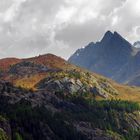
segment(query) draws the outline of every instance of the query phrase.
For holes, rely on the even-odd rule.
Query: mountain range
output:
[[[87,69],[91,71],[96,73],[101,74],[114,80],[120,83],[122,83],[130,85],[140,86],[140,62],[139,64],[140,58],[140,53],[139,42],[134,43],[134,45],[132,45],[125,39],[119,34],[116,32],[113,33],[109,31],[107,31],[101,40],[101,41],[94,43],[92,42],[85,47],[77,50],[69,59],[69,62],[76,65]]]
[[[3,140],[94,140],[138,140],[140,136],[140,113],[139,115],[140,108],[139,104],[140,100],[140,87],[132,87],[125,85],[118,84],[112,80],[100,75],[74,65],[57,56],[50,54],[46,54],[35,57],[23,59],[11,58],[0,59],[0,139]]]

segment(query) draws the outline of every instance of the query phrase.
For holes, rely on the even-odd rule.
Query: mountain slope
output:
[[[18,139],[27,140],[64,140],[93,140],[91,139],[100,140],[131,140],[133,139],[138,140],[139,136],[140,122],[139,124],[140,117],[138,112],[140,109],[138,104],[132,102],[115,100],[97,101],[90,99],[86,99],[86,95],[73,95],[65,96],[65,94],[61,94],[45,91],[47,90],[33,92],[23,89],[12,86],[9,82],[0,82],[0,132],[0,137],[3,140],[20,140]]]
[[[9,61],[7,69],[2,72],[0,79],[0,136],[5,140],[20,140],[18,139],[27,140],[72,140],[93,140],[91,139],[100,140],[130,140],[134,139],[138,140],[140,131],[140,115],[139,113],[140,109],[139,105],[140,99],[140,88],[121,85],[113,81],[95,73],[92,73],[86,70],[73,65],[61,58],[51,54],[47,54],[36,57],[24,59],[20,59],[20,61],[14,64]]]
[[[132,78],[136,76],[140,71],[139,59],[139,49],[138,49],[134,47],[120,35],[116,32],[113,33],[109,31],[107,32],[106,32],[103,38],[100,42],[95,43],[91,43],[83,49],[83,48],[78,50],[69,58],[69,62],[88,69],[95,72],[103,75],[117,81],[117,82],[124,83],[128,83],[128,81]],[[129,82],[130,83],[133,85],[136,85],[133,83]]]
[[[25,88],[25,89],[38,90],[38,89],[37,85],[42,81],[46,82],[52,86],[53,86],[52,83],[55,83],[54,91],[55,89],[58,85],[60,91],[62,90],[66,90],[71,89],[74,91],[83,90],[80,92],[88,92],[93,93],[91,92],[97,93],[98,97],[103,98],[113,98],[120,99],[120,98],[124,100],[129,96],[132,100],[136,101],[140,101],[140,94],[139,88],[134,88],[118,84],[115,82],[102,76],[95,73],[92,73],[86,70],[78,67],[69,63],[63,59],[54,55],[50,54],[46,54],[48,55],[44,55],[36,57],[24,59],[20,59],[20,61],[15,64],[9,62],[10,67],[6,71],[2,71],[0,79],[3,80],[8,81],[14,84],[15,86]],[[64,83],[66,85],[63,87]]]
[[[0,62],[0,71],[5,71],[10,68],[10,66],[19,62],[20,62],[20,59],[14,58],[4,58],[6,59],[1,59]]]

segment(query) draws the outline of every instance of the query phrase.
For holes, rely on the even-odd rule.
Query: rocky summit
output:
[[[61,58],[51,54],[48,54],[26,59],[9,58],[0,60],[0,136],[0,140],[139,140],[140,136],[140,108],[139,104],[140,98],[140,88],[136,87],[131,87],[119,84],[105,77],[76,66],[68,62]],[[102,41],[108,43],[105,38],[113,34],[109,32]],[[127,48],[131,53],[131,46]],[[122,39],[117,33],[116,35],[122,40]],[[92,47],[93,43],[90,44]]]
[[[91,43],[84,48],[80,49],[79,49],[69,58],[69,62],[81,67],[86,68],[91,71],[101,74],[114,80],[120,83],[139,86],[139,81],[140,81],[139,77],[140,73],[140,63],[138,62],[140,59],[140,50],[138,46],[139,42],[134,43],[134,45],[132,45],[118,33],[116,32],[113,33],[109,31],[107,31],[103,37],[100,42],[95,43]]]

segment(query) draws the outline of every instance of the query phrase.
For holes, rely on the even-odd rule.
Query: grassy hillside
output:
[[[41,55],[37,57],[30,58],[24,59],[4,59],[0,60],[0,69],[5,69],[6,67],[6,70],[0,78],[11,82],[16,86],[34,90],[37,90],[36,85],[42,80],[48,77],[52,77],[54,75],[60,79],[66,77],[73,79],[77,78],[78,79],[86,86],[93,87],[98,87],[102,90],[103,88],[105,94],[108,94],[108,98],[112,98],[124,100],[136,101],[140,102],[140,88],[138,87],[132,87],[125,85],[121,85],[109,79],[97,74],[93,73],[90,72],[85,69],[80,68],[73,65],[61,58],[51,54],[46,54],[48,55]],[[31,64],[30,68],[29,70],[29,66],[19,65],[24,62],[30,62]],[[39,70],[42,66],[49,70],[43,71],[37,71],[37,66]],[[118,94],[113,94],[109,92],[115,92]],[[5,64],[5,67],[2,66]],[[101,98],[99,97],[99,99],[103,99]],[[34,66],[31,65],[33,64]],[[12,73],[11,71],[12,68]]]
[[[37,57],[26,59],[15,59],[16,61],[11,60],[5,65],[7,65],[0,73],[1,77],[0,78],[0,140],[52,140],[93,140],[91,139],[100,140],[139,140],[140,135],[140,105],[139,107],[140,99],[140,88],[136,87],[132,87],[125,85],[121,85],[109,79],[95,73],[92,73],[86,70],[70,64],[62,58],[49,54],[47,55],[42,55]],[[4,61],[0,60],[0,65]],[[0,66],[2,70],[2,64]]]

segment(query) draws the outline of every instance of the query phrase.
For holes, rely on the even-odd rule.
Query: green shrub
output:
[[[8,137],[3,129],[0,128],[0,140],[9,140]]]
[[[15,140],[23,140],[22,136],[17,132],[15,134]]]

